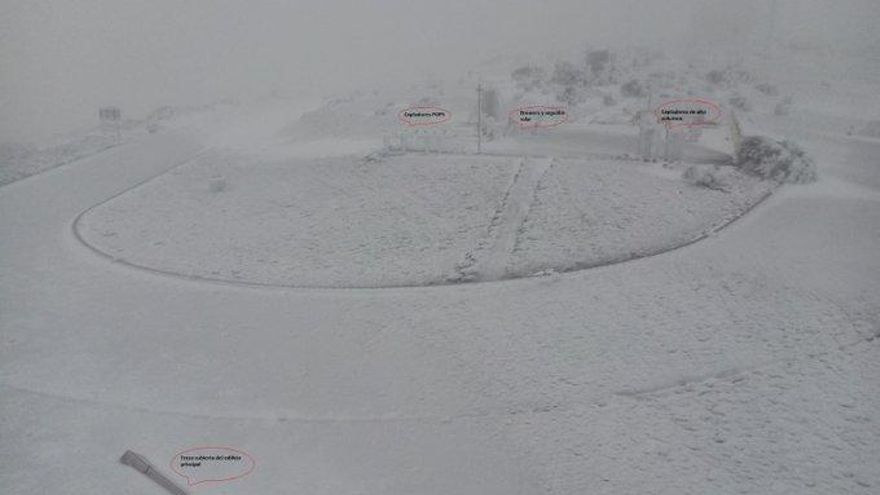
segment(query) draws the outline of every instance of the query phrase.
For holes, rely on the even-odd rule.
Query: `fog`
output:
[[[128,116],[139,117],[160,105],[197,104],[224,98],[280,92],[287,94],[310,92],[316,95],[420,78],[429,73],[451,80],[495,55],[550,53],[584,45],[648,45],[672,51],[710,45],[745,49],[771,40],[858,53],[878,46],[874,27],[880,23],[880,11],[875,0],[832,1],[790,0],[777,2],[778,16],[769,22],[772,1],[617,0],[611,1],[562,0],[539,2],[532,0],[387,0],[382,2],[309,0],[293,2],[266,0],[155,0],[150,2],[121,0],[3,1],[0,13],[0,140],[35,140],[95,123],[98,105],[118,104]]]
[[[880,494],[880,17],[880,0],[0,0],[0,495],[79,494],[534,495],[587,494]]]

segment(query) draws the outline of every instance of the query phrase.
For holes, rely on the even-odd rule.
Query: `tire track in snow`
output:
[[[676,379],[662,381],[657,383],[634,387],[624,388],[614,392],[614,395],[636,399],[652,396],[656,396],[671,391],[700,386],[712,381],[727,381],[733,383],[737,383],[744,380],[751,374],[782,365],[820,359],[838,352],[855,349],[861,346],[871,346],[880,336],[880,329],[877,329],[873,334],[859,338],[831,349],[820,352],[794,353],[771,360],[740,367],[727,368],[696,376],[682,376]]]
[[[553,163],[553,158],[527,158],[523,157],[518,169],[490,221],[487,236],[475,249],[466,253],[465,258],[457,267],[457,281],[495,281],[505,278],[508,261],[517,243],[517,239],[534,201],[536,190],[542,178]]]
[[[234,410],[218,413],[215,408],[171,408],[149,407],[36,389],[11,383],[0,382],[0,389],[71,404],[114,409],[149,414],[185,417],[206,420],[251,420],[281,422],[331,424],[360,423],[448,423],[454,421],[504,418],[520,415],[536,415],[577,412],[591,406],[589,401],[584,405],[562,404],[555,402],[541,402],[528,407],[513,407],[509,405],[487,408],[476,408],[471,411],[456,411],[443,414],[420,414],[410,415],[390,413],[367,415],[328,414],[322,415],[305,415],[283,408],[255,412],[251,410]],[[713,381],[734,384],[746,383],[754,373],[789,364],[803,363],[823,358],[841,352],[861,348],[870,351],[876,342],[880,342],[880,328],[874,335],[859,339],[826,351],[814,353],[795,353],[775,359],[744,366],[727,368],[695,376],[684,376],[678,379],[635,387],[630,387],[601,391],[593,396],[591,400],[607,402],[617,397],[636,400],[642,400],[660,397],[666,393],[701,387]]]

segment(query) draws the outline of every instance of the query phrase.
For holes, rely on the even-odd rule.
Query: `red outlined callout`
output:
[[[654,112],[658,123],[664,124],[668,129],[712,126],[717,124],[721,121],[722,112],[719,105],[709,100],[698,98],[683,98],[665,102],[656,108]]]
[[[248,453],[238,449],[220,446],[204,446],[191,448],[177,453],[170,462],[170,467],[173,472],[186,479],[189,486],[194,486],[204,483],[221,483],[240,479],[252,473],[256,465],[254,458]]]
[[[532,105],[517,107],[510,111],[509,116],[509,120],[523,128],[546,128],[555,127],[568,121],[568,113],[565,107],[555,106]]]
[[[398,113],[398,117],[401,122],[412,127],[423,127],[439,125],[449,121],[452,117],[451,112],[442,108],[433,106],[416,106],[403,109]]]

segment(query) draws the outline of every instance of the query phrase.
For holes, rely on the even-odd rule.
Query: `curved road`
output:
[[[667,493],[870,493],[880,487],[880,256],[880,189],[845,181],[853,175],[876,177],[880,144],[839,139],[826,143],[848,159],[822,165],[823,181],[811,186],[789,187],[719,235],[677,251],[616,266],[508,283],[374,291],[335,291],[234,287],[165,278],[131,270],[96,257],[72,238],[71,223],[80,211],[193,157],[202,145],[182,135],[153,136],[0,189],[0,439],[0,476],[5,494],[163,493],[148,480],[117,461],[126,448],[144,454],[162,468],[179,451],[206,443],[244,449],[256,459],[256,471],[245,479],[199,490],[214,493],[404,494]]]

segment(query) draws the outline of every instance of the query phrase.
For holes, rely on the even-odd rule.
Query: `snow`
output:
[[[95,129],[88,132],[73,136],[60,139],[55,143],[40,146],[28,143],[16,142],[8,142],[0,143],[0,185],[7,184],[45,171],[60,166],[71,163],[86,156],[103,151],[119,144],[113,132],[103,131],[99,129]]]
[[[580,160],[572,135],[555,138],[565,149],[555,161],[529,158],[527,180],[510,190],[517,208],[496,207],[521,162],[517,156],[450,157],[443,155],[384,157],[379,165],[320,150],[334,142],[324,135],[296,160],[289,156],[296,146],[281,129],[294,112],[292,103],[283,110],[272,104],[234,111],[240,126],[222,132],[203,123],[171,126],[63,167],[0,187],[0,397],[0,476],[4,493],[157,493],[149,480],[117,461],[130,448],[162,467],[181,449],[207,444],[231,445],[254,456],[257,469],[247,478],[204,489],[205,493],[411,494],[624,493],[874,493],[880,485],[880,314],[879,141],[846,137],[837,124],[811,128],[807,120],[769,120],[766,128],[798,127],[803,146],[816,160],[820,179],[812,185],[785,187],[720,231],[716,222],[742,212],[764,184],[743,176],[740,195],[687,185],[680,178],[685,166],[627,161],[613,143]],[[249,287],[153,274],[98,256],[77,239],[71,225],[86,210],[116,219],[112,230],[154,240],[147,227],[186,235],[210,250],[189,259],[203,266],[233,241],[271,246],[278,224],[247,225],[275,195],[303,202],[324,219],[292,229],[328,227],[308,236],[318,242],[349,231],[379,232],[403,217],[414,230],[431,211],[470,211],[466,217],[432,225],[467,229],[456,241],[454,263],[489,230],[495,212],[505,226],[494,252],[512,252],[514,271],[531,271],[532,249],[559,254],[604,242],[625,254],[647,235],[676,241],[712,228],[712,236],[656,256],[558,275],[487,283],[383,289],[324,289]],[[631,229],[568,230],[570,216],[633,222]],[[196,238],[221,233],[216,212],[231,200],[228,238]],[[395,195],[411,194],[410,211],[398,202],[359,210],[363,201],[396,199]],[[331,195],[330,180],[355,182],[352,195]],[[528,234],[510,251],[511,225],[517,223]],[[420,196],[440,182],[451,196]],[[291,166],[297,168],[296,196],[288,193]],[[176,263],[192,254],[182,250],[161,260]],[[214,177],[227,181],[222,191],[209,191]],[[269,223],[280,209],[263,209]],[[353,217],[330,214],[341,206]],[[256,256],[239,251],[243,264]],[[642,200],[674,197],[669,203]]]
[[[808,183],[816,180],[816,166],[812,159],[806,155],[800,147],[788,141],[774,141],[764,137],[751,136],[743,138],[737,158],[737,166],[747,172],[765,178],[782,182],[799,183]]]
[[[724,191],[703,190],[683,182],[680,170],[664,177],[662,170],[682,168],[624,160],[547,159],[538,157],[410,154],[371,160],[345,154],[345,148],[328,147],[324,154],[338,157],[311,158],[313,144],[306,142],[303,149],[284,141],[278,147],[267,144],[256,151],[221,149],[207,152],[171,172],[90,209],[76,221],[76,233],[89,246],[120,262],[164,273],[221,281],[300,287],[369,287],[410,286],[528,276],[545,270],[564,271],[648,255],[692,241],[743,213],[772,190],[773,184],[728,171],[730,186]],[[607,140],[608,131],[594,135],[582,130],[547,139],[542,152],[559,142],[564,154],[591,141],[604,142],[609,154],[626,152],[627,135]],[[512,153],[539,138],[532,136],[526,141],[511,143]],[[499,143],[493,143],[495,152],[506,151]]]
[[[544,176],[552,164],[553,159],[541,158],[523,158],[502,197],[489,222],[486,236],[475,249],[465,253],[465,261],[457,266],[461,276],[457,274],[453,279],[474,279],[482,281],[491,281],[503,279],[509,274],[507,267],[509,258],[516,248],[519,238],[525,234],[525,223],[535,202],[537,191]]]

